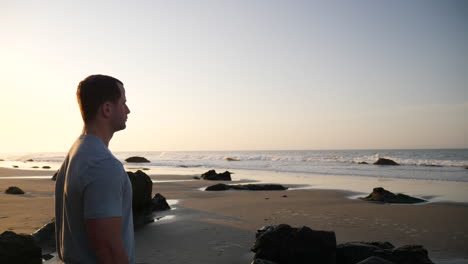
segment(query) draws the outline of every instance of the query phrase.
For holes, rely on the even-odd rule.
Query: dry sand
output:
[[[377,204],[347,198],[351,193],[341,191],[323,190],[261,191],[254,192],[244,191],[203,192],[198,189],[214,183],[206,181],[187,181],[185,182],[162,182],[153,184],[153,193],[161,193],[168,199],[175,199],[179,202],[173,206],[173,210],[157,213],[156,217],[161,218],[135,232],[137,263],[250,263],[253,254],[248,251],[255,241],[255,230],[265,225],[285,223],[294,226],[305,225],[318,230],[335,230],[338,243],[353,241],[388,241],[397,246],[408,244],[423,244],[429,251],[429,256],[437,263],[468,263],[468,204],[433,203],[420,205],[399,205]],[[54,206],[53,198],[54,182],[47,179],[0,179],[0,189],[4,191],[8,186],[17,185],[27,193],[21,196],[0,193],[0,232],[7,230],[29,234],[53,218]],[[52,175],[54,171],[24,171],[0,168],[0,176],[27,175]],[[188,176],[155,175],[150,177],[159,180],[181,180],[192,178]]]

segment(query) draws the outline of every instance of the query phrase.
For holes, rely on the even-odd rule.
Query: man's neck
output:
[[[84,128],[83,129],[82,134],[87,135],[94,135],[100,138],[107,147],[109,146],[109,143],[112,137],[114,132],[109,131],[108,129],[104,129],[93,124],[85,124]]]

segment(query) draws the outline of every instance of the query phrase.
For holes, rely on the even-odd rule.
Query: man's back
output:
[[[134,247],[132,209],[132,191],[130,182],[121,163],[113,156],[99,137],[92,135],[81,135],[73,145],[64,161],[57,176],[56,185],[56,236],[58,255],[67,263],[96,263],[96,257],[89,241],[86,231],[86,220],[91,219],[111,217],[122,217],[122,238],[130,263],[134,263]]]

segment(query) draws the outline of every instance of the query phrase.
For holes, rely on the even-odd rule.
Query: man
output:
[[[126,128],[127,115],[131,112],[126,104],[125,90],[121,81],[109,76],[101,75],[90,75],[78,84],[77,97],[84,123],[82,135],[75,141],[64,161],[57,176],[55,204],[56,208],[56,235],[57,251],[60,259],[66,263],[134,263],[134,242],[132,208],[132,189],[131,184],[121,162],[116,159],[108,149],[109,142],[115,132]]]

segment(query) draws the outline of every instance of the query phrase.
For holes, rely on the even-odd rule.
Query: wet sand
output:
[[[349,198],[353,193],[343,191],[323,190],[259,191],[255,192],[243,191],[201,192],[199,188],[217,183],[206,181],[179,181],[173,182],[169,180],[189,180],[192,176],[162,175],[154,175],[153,194],[159,192],[169,199],[177,201],[172,210],[157,213],[155,222],[137,230],[135,234],[137,263],[250,263],[253,254],[248,251],[255,241],[255,232],[260,226],[284,223],[294,226],[305,225],[318,230],[335,230],[338,243],[354,241],[388,241],[397,246],[409,244],[422,244],[428,249],[430,258],[437,263],[468,263],[468,205],[460,203],[433,203],[418,205],[394,205],[370,203]],[[53,200],[54,182],[48,179],[0,179],[0,188],[3,192],[8,186],[17,185],[27,193],[22,196],[0,194],[0,232],[7,230],[23,233],[30,233],[49,221],[53,216]],[[18,175],[52,175],[54,171],[24,171],[0,168],[0,177]]]

